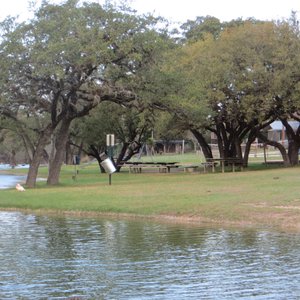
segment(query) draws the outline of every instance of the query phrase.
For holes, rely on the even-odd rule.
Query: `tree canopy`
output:
[[[290,118],[299,112],[298,82],[299,58],[299,39],[289,23],[260,22],[246,21],[222,29],[217,37],[213,34],[209,34],[204,37],[185,44],[169,54],[169,58],[161,70],[165,74],[165,78],[174,78],[173,90],[164,97],[161,102],[161,107],[167,107],[169,111],[175,112],[177,116],[195,135],[201,145],[207,158],[213,154],[203,134],[206,130],[216,134],[221,157],[237,156],[244,159],[246,165],[251,144],[263,128],[267,126],[276,119]],[[285,155],[283,147],[280,147],[286,163],[292,162],[292,156]],[[241,143],[247,140],[246,151],[242,154]],[[299,134],[294,133],[294,139]],[[298,143],[295,148],[299,149]]]
[[[125,146],[119,160],[123,159],[131,144],[145,138],[150,129],[161,130],[160,135],[165,136],[165,129],[172,125],[177,135],[188,129],[195,135],[207,158],[213,156],[206,133],[212,133],[216,136],[221,157],[234,156],[244,159],[246,165],[251,144],[257,137],[279,148],[286,164],[298,164],[298,151],[300,147],[300,125],[296,131],[289,124],[290,119],[300,121],[300,44],[298,22],[294,13],[290,19],[276,22],[264,22],[252,19],[223,22],[212,16],[200,17],[182,24],[180,38],[172,36],[162,24],[160,18],[155,18],[150,15],[140,16],[125,5],[120,9],[108,2],[103,6],[93,2],[82,3],[78,0],[69,0],[59,5],[44,1],[30,20],[20,23],[10,17],[0,24],[0,109],[3,138],[8,137],[7,130],[14,132],[14,136],[21,136],[30,164],[27,180],[28,187],[34,186],[39,165],[44,154],[46,146],[50,144],[48,184],[57,184],[71,128],[89,148],[94,147],[99,152],[103,145],[98,133],[104,133],[108,124]],[[288,153],[282,145],[268,139],[262,132],[273,120],[280,120],[286,128],[289,142]],[[85,118],[83,122],[73,125],[74,119]],[[242,150],[242,143],[246,143],[246,150]],[[155,113],[158,108],[164,113]],[[159,119],[155,126],[153,121]],[[167,118],[165,112],[171,114]]]

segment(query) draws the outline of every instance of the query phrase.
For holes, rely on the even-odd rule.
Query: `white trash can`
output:
[[[100,163],[101,165],[105,170],[108,174],[112,174],[112,173],[116,172],[116,169],[114,165],[110,159],[111,158],[107,158]]]

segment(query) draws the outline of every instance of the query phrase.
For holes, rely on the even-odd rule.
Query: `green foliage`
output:
[[[204,26],[206,20],[201,18],[193,22],[185,23],[186,34],[190,34],[189,42],[167,53],[164,64],[160,68],[162,81],[166,87],[169,79],[174,83],[165,89],[166,94],[160,99],[162,107],[176,114],[182,124],[196,133],[203,146],[205,143],[202,137],[197,132],[203,133],[207,130],[214,132],[217,136],[221,156],[228,155],[233,156],[237,155],[242,156],[241,145],[242,141],[249,137],[248,142],[251,143],[258,132],[277,118],[285,119],[289,116],[298,119],[299,105],[299,45],[298,30],[288,23],[263,22],[252,20],[232,22],[224,25],[218,34],[206,34],[210,30]],[[294,141],[298,144],[297,137],[293,136]],[[208,28],[213,30],[213,26]],[[210,155],[209,150],[206,155]]]
[[[127,145],[128,147],[132,142],[144,143],[150,135],[150,131],[152,127],[152,121],[147,112],[140,112],[134,109],[129,110],[129,109],[116,104],[107,102],[109,103],[100,103],[98,107],[93,110],[89,115],[74,124],[71,134],[72,134],[72,139],[75,140],[78,145],[82,144],[86,152],[89,153],[91,145],[94,149],[98,149],[99,152],[103,152],[106,148],[106,134],[114,134],[116,139],[117,146],[117,150]]]
[[[79,128],[79,132],[75,135],[89,144],[93,144],[98,142],[105,145],[106,134],[115,134],[120,141],[125,142],[129,140],[136,135],[136,130],[143,127],[144,120],[141,115],[138,111],[130,110],[113,103],[102,103],[88,115],[84,119],[77,122],[75,127]]]
[[[27,23],[18,24],[11,30],[7,30],[12,20],[2,24],[2,38],[0,58],[0,64],[2,68],[2,77],[1,96],[12,109],[13,102],[18,106],[23,105],[24,110],[41,114],[50,113],[52,122],[59,116],[63,119],[68,112],[69,117],[78,117],[86,113],[85,108],[93,100],[95,106],[101,99],[125,103],[136,98],[138,83],[142,83],[140,70],[145,70],[151,65],[165,38],[153,27],[157,21],[150,17],[139,17],[127,11],[120,11],[109,5],[103,7],[95,3],[84,3],[80,6],[79,1],[68,1],[61,5],[51,4],[44,1],[42,5],[35,13],[35,17]]]
[[[197,17],[196,20],[189,20],[185,23],[181,25],[181,29],[183,30],[183,36],[184,34],[186,40],[190,42],[192,42],[200,40],[204,40],[207,35],[207,34],[211,34],[214,38],[218,37],[222,29],[222,25],[219,19],[216,18],[211,16],[207,16],[205,17]]]
[[[202,98],[202,109],[206,104],[212,110],[211,115],[217,116],[219,120],[232,122],[238,120],[248,123],[256,120],[260,123],[270,116],[280,115],[280,110],[273,110],[279,108],[274,99],[279,96],[287,100],[282,102],[283,106],[291,112],[297,111],[298,99],[299,47],[299,39],[287,22],[276,26],[273,22],[256,22],[248,21],[234,27],[230,25],[220,33],[217,39],[208,37],[195,43],[183,46],[180,54],[176,53],[177,58],[175,66],[171,65],[175,72],[180,73],[184,81],[186,99],[178,104],[184,107],[186,112],[195,103],[197,98]],[[188,113],[189,120],[194,116]],[[190,111],[196,111],[193,107]]]
[[[154,127],[155,139],[161,139],[165,141],[172,140],[180,139],[184,139],[186,134],[185,128],[181,122],[179,122],[177,118],[170,114],[166,112],[161,112],[156,114],[156,119]]]

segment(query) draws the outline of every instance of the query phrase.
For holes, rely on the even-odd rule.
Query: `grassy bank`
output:
[[[161,173],[153,173],[131,174],[125,171],[112,176],[112,185],[108,186],[108,176],[104,174],[99,174],[98,167],[94,165],[78,168],[79,172],[75,181],[71,178],[74,173],[74,167],[64,167],[61,176],[61,184],[56,187],[49,187],[43,182],[39,182],[37,188],[21,193],[13,189],[0,191],[0,209],[33,210],[47,212],[83,214],[118,214],[122,216],[140,216],[158,219],[166,219],[183,222],[210,223],[219,224],[223,226],[243,226],[270,227],[300,231],[300,198],[299,194],[300,168],[261,168],[254,164],[248,171],[231,173],[192,173],[174,172],[169,174]],[[41,168],[40,176],[45,176],[48,170]]]

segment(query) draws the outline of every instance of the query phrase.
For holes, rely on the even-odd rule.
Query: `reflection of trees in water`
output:
[[[235,252],[242,251],[251,251],[267,254],[271,256],[288,254],[300,242],[296,239],[294,247],[291,243],[290,235],[283,235],[251,229],[241,230],[234,230],[214,229],[202,227],[176,225],[158,224],[150,222],[136,221],[129,221],[94,219],[82,219],[58,217],[54,217],[36,216],[36,223],[43,226],[47,243],[47,251],[51,257],[58,258],[65,258],[70,259],[82,256],[85,251],[89,251],[92,256],[96,259],[103,257],[110,259],[126,257],[132,261],[141,260],[168,250],[167,248],[181,250],[196,248],[208,252],[207,256],[213,258],[217,255],[229,256],[235,257]]]
[[[43,226],[45,235],[44,236],[46,243],[46,250],[49,256],[53,258],[60,259],[71,259],[76,257],[76,253],[74,243],[70,226],[67,221],[65,217],[54,217],[40,216],[36,216],[36,222],[39,226]]]
[[[85,234],[86,232],[85,228],[89,228],[91,226],[79,219],[78,222],[65,217],[41,216],[36,216],[36,223],[44,229],[45,250],[44,257],[46,262],[44,268],[45,274],[49,274],[46,279],[51,283],[52,289],[49,293],[49,297],[58,297],[78,294],[76,295],[84,294],[86,286],[81,282],[90,278],[86,270],[88,270],[89,264],[86,260],[85,253],[82,259],[81,245],[83,245],[89,240],[89,236]]]
[[[80,261],[82,265],[81,276],[89,276],[93,274],[97,279],[100,275],[99,281],[104,280],[109,287],[114,284],[106,278],[103,273],[99,274],[93,267],[101,265],[112,272],[117,272],[120,268],[120,264],[124,262],[159,262],[160,267],[167,267],[176,262],[179,268],[185,268],[187,260],[193,257],[195,261],[195,267],[203,271],[212,266],[223,269],[239,268],[249,273],[254,264],[260,272],[272,269],[279,260],[290,263],[293,258],[290,253],[299,246],[299,239],[293,245],[289,236],[251,229],[241,230],[231,230],[204,228],[176,225],[158,224],[150,222],[91,219],[73,219],[46,217],[36,217],[37,224],[44,226],[47,256],[56,259]],[[89,274],[84,274],[84,267],[89,269]]]
[[[125,257],[131,261],[137,261],[146,260],[151,257],[159,257],[159,255],[168,255],[169,251],[174,253],[176,252],[189,255],[196,252],[199,260],[208,262],[219,260],[232,264],[237,263],[245,266],[260,262],[263,268],[263,260],[267,257],[271,265],[272,261],[282,257],[286,262],[294,257],[290,255],[291,251],[298,251],[299,243],[299,239],[292,243],[293,239],[288,235],[283,235],[270,232],[253,229],[237,230],[213,229],[202,227],[192,227],[177,225],[167,225],[136,221],[125,222],[117,221],[106,221],[105,227],[106,249],[110,255],[120,258]]]
[[[130,298],[131,293],[155,295],[160,291],[164,294],[171,286],[190,293],[188,286],[194,287],[209,295],[219,296],[236,292],[240,295],[253,296],[252,291],[273,291],[275,277],[275,291],[284,290],[285,296],[298,278],[300,270],[298,266],[300,243],[300,236],[252,229],[240,230],[230,230],[154,223],[145,221],[128,221],[90,218],[76,218],[14,214],[14,218],[4,215],[1,219],[2,244],[6,247],[1,253],[4,261],[1,266],[9,271],[14,281],[24,285],[36,284],[35,288],[40,293],[40,284],[47,286],[46,298],[76,295],[89,295],[89,299],[99,299],[100,294],[106,299],[118,299],[118,295]],[[284,286],[277,286],[284,277]]]
[[[195,244],[199,246],[204,242],[206,229],[202,229],[188,228],[180,226],[175,226],[139,221],[105,221],[104,226],[104,232],[106,252],[110,255],[120,258],[126,257],[131,261],[139,261],[155,255],[160,255],[161,252],[174,247],[183,249]]]

